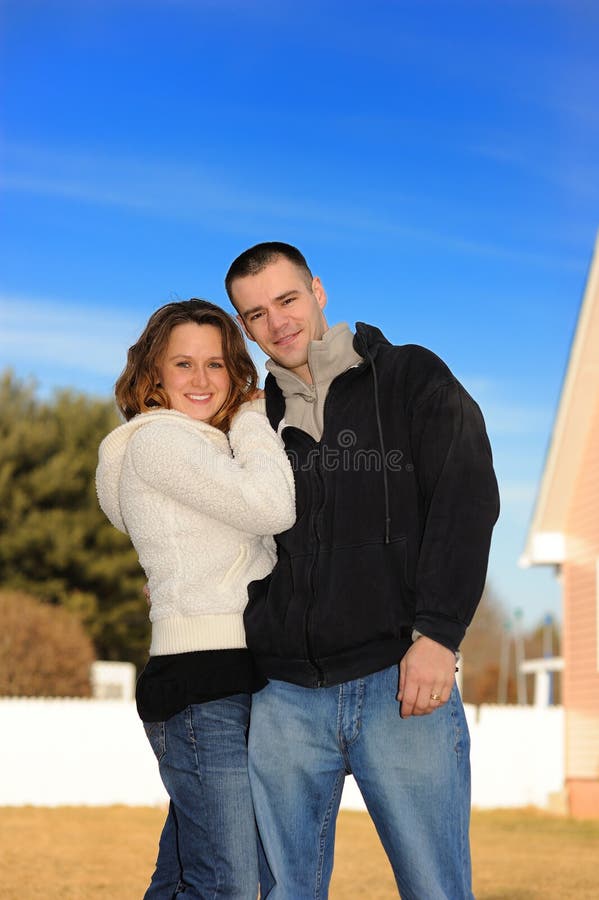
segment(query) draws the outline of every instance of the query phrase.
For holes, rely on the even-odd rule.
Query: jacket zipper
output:
[[[315,547],[310,570],[310,583],[312,594],[312,600],[306,611],[305,622],[305,636],[307,656],[317,675],[317,687],[322,687],[326,685],[324,673],[315,655],[311,644],[310,627],[313,609],[317,602],[316,587],[316,571],[319,557],[320,535],[318,527],[318,519],[324,503],[323,488],[320,470],[320,452],[313,470],[313,476],[319,490],[319,501],[317,508],[313,511],[311,523]]]
[[[321,469],[320,447],[318,457],[313,469],[314,477],[319,489],[320,501],[312,516],[312,532],[315,543],[315,550],[310,569],[310,582],[312,593],[312,601],[306,610],[305,623],[305,631],[306,651],[308,660],[317,673],[317,687],[325,687],[327,683],[324,672],[313,651],[310,633],[310,627],[313,609],[317,602],[316,589],[316,570],[318,565],[320,541],[320,534],[318,526],[318,521],[325,502]],[[324,439],[327,407],[335,382],[347,379],[348,373],[353,377],[368,363],[364,362],[335,377],[332,381],[324,403],[323,412],[323,434],[321,440]]]

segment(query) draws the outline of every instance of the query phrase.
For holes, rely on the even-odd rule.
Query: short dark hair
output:
[[[231,387],[226,402],[209,423],[226,432],[233,416],[243,402],[251,398],[257,384],[257,372],[246,347],[241,331],[233,318],[218,306],[208,301],[193,298],[189,300],[168,303],[154,312],[136,343],[129,348],[127,363],[115,386],[117,406],[127,420],[140,413],[156,408],[171,409],[169,397],[159,382],[159,367],[173,328],[178,325],[190,322],[200,325],[213,325],[221,332],[224,362],[231,381]]]
[[[232,292],[232,285],[235,280],[260,273],[264,269],[279,258],[284,257],[301,270],[310,286],[313,280],[313,276],[304,256],[295,246],[286,243],[273,241],[260,243],[246,250],[235,259],[231,265],[225,278],[225,287],[230,300],[234,304]]]

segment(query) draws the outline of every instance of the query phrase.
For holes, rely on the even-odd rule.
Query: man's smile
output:
[[[274,344],[279,347],[288,345],[294,341],[297,336],[302,332],[299,330],[291,334],[286,335],[273,341]]]

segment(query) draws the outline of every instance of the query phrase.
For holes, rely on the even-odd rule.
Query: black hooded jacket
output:
[[[454,650],[458,648],[483,592],[492,530],[500,506],[490,447],[480,409],[438,356],[417,345],[392,346],[378,329],[358,322],[353,346],[365,361],[333,379],[325,401],[323,434],[319,442],[298,428],[286,426],[281,433],[295,473],[297,520],[292,528],[276,537],[278,561],[270,577],[250,585],[245,621],[248,646],[266,676],[310,687],[326,686],[368,675],[398,661],[411,643],[412,628]],[[285,401],[275,379],[269,374],[265,385],[268,418],[275,430],[284,416]]]

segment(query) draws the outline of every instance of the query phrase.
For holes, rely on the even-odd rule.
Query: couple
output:
[[[293,900],[326,898],[332,869],[335,825],[345,774],[354,774],[390,861],[403,900],[460,900],[472,897],[468,830],[470,799],[468,730],[454,680],[457,651],[483,590],[491,533],[499,508],[489,446],[480,410],[439,358],[419,346],[391,346],[378,329],[358,322],[355,335],[345,323],[329,328],[324,317],[326,292],[296,247],[272,241],[248,249],[232,263],[224,283],[243,330],[269,357],[264,403],[256,389],[256,374],[235,321],[216,306],[199,300],[168,304],[152,316],[116,386],[117,403],[128,421],[107,437],[101,447],[97,481],[100,504],[114,525],[130,534],[150,584],[152,631],[150,659],[138,682],[137,705],[171,800],[148,900],[176,896],[256,899],[259,877],[262,898]],[[259,865],[254,816],[259,830]]]

